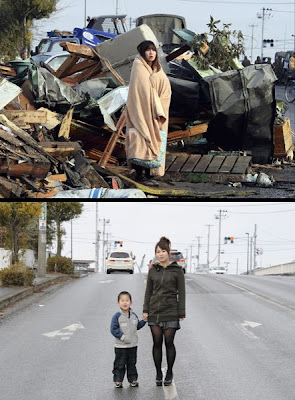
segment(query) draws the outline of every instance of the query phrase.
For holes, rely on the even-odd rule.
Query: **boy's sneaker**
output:
[[[134,381],[130,383],[130,386],[133,387],[138,387],[139,385],[137,381]]]
[[[115,382],[115,387],[118,388],[123,388],[123,386],[122,382]]]

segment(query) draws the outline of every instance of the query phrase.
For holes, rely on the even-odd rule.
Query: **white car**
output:
[[[135,255],[134,257],[131,251],[117,250],[113,252],[112,252],[106,260],[106,266],[107,274],[109,274],[114,271],[124,271],[128,272],[131,274],[135,273],[134,272],[134,263]]]
[[[209,270],[209,274],[225,274],[227,272],[225,267],[219,266],[215,266],[217,267],[211,267]]]
[[[52,68],[52,70],[57,71],[58,69],[69,56],[71,54],[66,51],[58,53],[54,52],[43,53],[33,56],[32,57],[33,61],[39,66],[42,65],[42,62]]]

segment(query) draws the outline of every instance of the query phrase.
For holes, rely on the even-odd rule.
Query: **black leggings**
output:
[[[163,337],[165,338],[165,342],[167,363],[167,376],[172,376],[172,370],[176,356],[176,351],[174,343],[174,339],[176,331],[176,328],[171,328],[163,329],[156,325],[150,326],[150,327],[152,333],[153,341],[153,357],[157,375],[157,379],[162,376],[161,363],[162,365],[162,351]]]
[[[139,179],[143,177],[143,171],[145,171],[145,176],[148,180],[149,179],[151,178],[150,169],[146,168],[133,164],[131,164],[131,166],[136,172],[136,179]]]

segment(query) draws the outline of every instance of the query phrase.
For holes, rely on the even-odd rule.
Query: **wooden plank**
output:
[[[70,134],[71,125],[73,114],[74,108],[71,108],[66,114],[63,119],[58,135],[59,139],[61,137],[68,139]]]
[[[96,66],[98,65],[98,61],[96,60],[84,60],[86,61],[81,61],[72,66],[72,68],[66,71],[68,76],[74,74],[78,72],[84,71],[84,70],[89,68],[95,65]]]
[[[193,170],[193,172],[200,173],[201,173],[205,172],[213,157],[213,155],[203,155],[200,160],[196,166]]]
[[[222,164],[225,159],[225,156],[220,156],[216,155],[218,156],[214,156],[206,171],[206,173],[217,173],[219,170]]]
[[[80,58],[99,59],[98,55],[97,55],[93,52],[91,47],[86,45],[81,45],[70,42],[65,42],[61,44],[61,46],[62,48],[70,53],[71,53]]]
[[[249,164],[251,160],[251,156],[240,156],[237,161],[231,172],[231,173],[236,174],[241,174],[245,173],[246,170],[249,165]]]
[[[34,124],[32,123],[42,124],[46,122],[47,120],[47,113],[44,111],[37,110],[33,111],[21,110],[3,110],[2,113],[7,116],[7,118],[11,121],[15,122],[21,121],[25,123]]]
[[[176,159],[173,163],[167,170],[169,172],[179,172],[189,157],[189,155],[187,154],[179,154]]]
[[[169,153],[167,153],[166,156],[166,161],[165,165],[166,167],[166,171],[167,171],[177,157],[177,155]]]
[[[76,54],[71,54],[60,66],[55,73],[55,76],[60,79],[68,75],[68,71],[75,66],[79,59],[79,56],[74,55]]]
[[[207,132],[208,126],[208,125],[209,124],[206,123],[202,124],[196,125],[187,130],[181,130],[170,132],[168,134],[168,142],[171,142],[183,139],[184,138],[201,134]]]
[[[230,173],[238,158],[237,156],[226,156],[225,160],[222,165],[218,172],[221,173]]]
[[[201,158],[201,155],[199,154],[191,154],[188,159],[184,165],[181,170],[181,172],[188,173],[186,172],[191,172],[195,167]]]

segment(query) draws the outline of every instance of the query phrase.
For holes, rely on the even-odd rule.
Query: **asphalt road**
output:
[[[85,278],[70,282],[42,296],[34,297],[23,307],[16,306],[0,323],[0,356],[1,398],[8,400],[162,400],[294,400],[295,306],[294,294],[295,277],[215,276],[186,274],[187,298],[187,317],[181,324],[182,328],[176,334],[177,357],[174,372],[174,384],[170,387],[155,387],[155,374],[151,352],[152,342],[148,326],[139,331],[138,367],[140,387],[130,388],[125,380],[123,389],[114,389],[112,381],[112,366],[114,357],[113,338],[109,332],[110,319],[117,310],[117,295],[122,289],[132,292],[134,311],[141,315],[146,276],[139,274],[132,275],[115,273],[110,275],[92,274]]]

